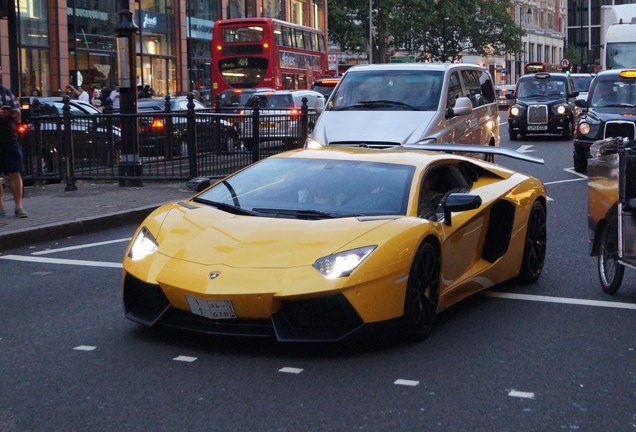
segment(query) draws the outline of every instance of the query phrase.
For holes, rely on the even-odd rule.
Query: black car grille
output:
[[[628,138],[633,140],[636,135],[636,125],[634,122],[622,121],[608,121],[605,125],[604,138],[611,137],[619,137]]]
[[[528,124],[538,123],[543,124],[547,123],[548,119],[548,107],[545,105],[529,105],[527,111],[527,120]]]

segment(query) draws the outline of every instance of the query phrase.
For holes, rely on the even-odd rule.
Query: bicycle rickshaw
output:
[[[621,285],[626,267],[636,268],[636,141],[617,137],[596,141],[590,148],[591,158],[588,162],[588,231],[592,255],[597,256],[598,270],[601,287],[604,292],[611,295],[615,294]]]

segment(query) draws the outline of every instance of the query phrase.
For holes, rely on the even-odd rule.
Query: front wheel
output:
[[[509,139],[512,141],[516,141],[518,138],[518,133],[510,129],[509,130]]]
[[[624,273],[624,267],[618,261],[618,232],[617,227],[613,224],[606,224],[601,230],[599,239],[598,266],[599,277],[602,289],[607,294],[613,295],[617,292],[621,285]]]
[[[529,216],[527,223],[526,237],[524,247],[522,263],[519,275],[519,279],[525,283],[533,283],[537,281],[541,275],[544,264],[546,249],[547,230],[546,217],[546,212],[543,206],[539,201],[535,201]]]
[[[587,164],[587,159],[580,159],[575,156],[573,160],[575,172],[580,173],[584,173],[586,172],[588,163]]]
[[[440,263],[436,248],[430,243],[423,243],[416,254],[411,267],[408,280],[405,298],[403,321],[403,336],[408,341],[415,342],[424,340],[432,330],[439,299],[439,285]]]

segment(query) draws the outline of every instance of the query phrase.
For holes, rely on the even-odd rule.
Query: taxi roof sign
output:
[[[619,73],[619,76],[623,78],[636,78],[636,70],[624,70]]]
[[[551,77],[550,73],[542,72],[538,73],[537,73],[533,76],[538,79],[548,79]]]

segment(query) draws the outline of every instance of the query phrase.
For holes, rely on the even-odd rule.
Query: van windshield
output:
[[[399,110],[437,111],[439,105],[444,73],[440,71],[407,70],[403,71],[387,70],[350,72],[343,77],[340,85],[332,96],[326,110]]]

